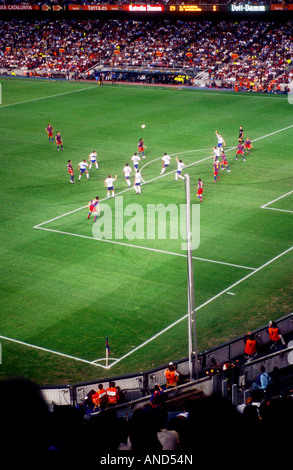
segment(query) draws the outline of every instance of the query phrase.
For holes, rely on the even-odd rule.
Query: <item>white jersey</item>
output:
[[[135,182],[136,184],[141,183],[142,179],[140,171],[139,173],[138,171],[135,175]]]
[[[171,157],[168,155],[164,155],[162,158],[162,160],[165,165],[169,165],[171,160]]]
[[[78,167],[83,170],[85,170],[88,165],[88,163],[83,161],[79,163]]]
[[[213,149],[214,155],[214,159],[216,159],[216,157],[220,157],[221,152],[220,148],[215,148],[217,149]]]
[[[222,145],[224,142],[224,140],[222,136],[218,135],[217,134],[218,144],[218,145]]]
[[[186,165],[182,162],[178,162],[177,165],[177,171],[180,171],[181,172],[185,166]]]
[[[125,177],[129,177],[131,172],[132,172],[132,168],[129,166],[125,166],[123,170],[123,174],[124,172]]]
[[[113,187],[113,183],[115,180],[115,178],[110,178],[108,177],[105,181],[105,182],[107,186],[107,188],[111,188]]]
[[[91,162],[95,162],[97,158],[97,152],[93,152],[89,155],[90,159]]]
[[[134,165],[138,165],[138,164],[141,159],[138,155],[133,155],[131,159]]]

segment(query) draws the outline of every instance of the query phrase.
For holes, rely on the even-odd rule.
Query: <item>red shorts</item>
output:
[[[227,165],[227,161],[222,161],[221,164]]]
[[[238,150],[237,153],[238,156],[240,154],[243,155],[243,151]]]
[[[52,137],[53,139],[53,133],[49,133],[48,131],[47,135],[48,133],[48,137]]]
[[[198,188],[197,195],[201,195],[203,192],[203,188],[200,188],[199,190]]]
[[[90,205],[90,211],[92,212],[96,212],[96,206],[92,205]]]
[[[144,151],[144,147],[138,147],[138,152],[143,152]]]
[[[68,170],[70,175],[73,175],[73,171],[72,170]]]

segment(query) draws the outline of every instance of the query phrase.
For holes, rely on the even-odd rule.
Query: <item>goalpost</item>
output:
[[[188,292],[188,339],[189,361],[189,376],[190,380],[193,380],[194,374],[196,379],[198,378],[198,363],[197,354],[196,331],[195,306],[194,299],[194,284],[193,269],[192,246],[191,216],[190,180],[189,174],[185,174],[186,200],[186,234],[187,250]]]

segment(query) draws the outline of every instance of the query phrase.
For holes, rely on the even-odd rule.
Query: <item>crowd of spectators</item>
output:
[[[86,418],[82,407],[64,406],[55,406],[53,410],[49,411],[36,385],[26,379],[8,379],[0,382],[0,414],[2,429],[2,437],[1,444],[2,458],[7,457],[11,466],[18,460],[23,463],[39,463],[39,453],[64,453],[67,463],[76,463],[79,456],[84,464],[89,456],[97,463],[106,458],[119,454],[129,455],[126,451],[131,451],[141,456],[155,454],[167,451],[179,451],[196,459],[204,456],[203,452],[212,451],[217,458],[229,450],[229,456],[233,450],[248,452],[256,448],[260,452],[269,449],[272,442],[278,451],[289,449],[291,438],[290,428],[293,416],[293,407],[292,390],[288,394],[267,400],[258,390],[251,392],[251,396],[241,408],[237,409],[230,400],[214,395],[199,398],[189,397],[172,412],[168,411],[168,404],[163,402],[158,408],[147,405],[137,409],[128,416],[122,416],[113,408],[102,411]]]
[[[0,21],[0,68],[10,73],[17,70],[26,75],[32,76],[89,79],[95,78],[93,66],[98,65],[111,69],[140,68],[150,70],[156,69],[185,71],[194,80],[202,71],[209,80],[210,87],[222,83],[227,86],[256,91],[269,91],[277,88],[278,84],[289,84],[293,76],[291,67],[292,53],[292,22],[281,24],[248,21],[236,22],[218,22],[206,21],[192,22],[163,20],[159,22],[152,21],[112,20],[106,21],[86,19],[81,21],[65,19],[57,21],[49,20],[21,20],[15,19],[8,22]]]

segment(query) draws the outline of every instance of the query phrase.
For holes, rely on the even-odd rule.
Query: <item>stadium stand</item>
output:
[[[243,341],[243,337],[204,353],[206,358],[216,357],[217,371],[210,376],[208,359],[202,370],[202,378],[196,381],[189,381],[181,372],[181,382],[176,388],[164,390],[162,406],[155,408],[150,405],[150,394],[129,401],[125,400],[116,407],[94,412],[92,404],[87,404],[82,400],[61,405],[53,402],[50,407],[42,389],[25,379],[9,379],[1,381],[0,392],[0,418],[4,432],[1,442],[2,457],[9,455],[10,465],[17,460],[34,462],[40,452],[51,459],[64,455],[67,463],[86,462],[88,458],[96,463],[116,455],[129,455],[128,451],[145,455],[158,454],[167,450],[179,451],[183,454],[196,457],[212,450],[215,456],[223,455],[223,450],[242,452],[256,451],[261,453],[269,449],[272,441],[275,449],[286,451],[291,441],[291,426],[293,415],[293,330],[292,314],[277,321],[288,345],[280,351],[270,352],[267,326],[254,332],[262,347],[257,359],[245,362],[243,345],[243,363],[240,356],[220,362],[219,358],[224,356],[226,352],[239,351]],[[266,391],[252,391],[251,384],[256,378],[262,364],[270,374],[271,382]],[[152,379],[164,381],[164,368],[149,371],[147,392],[154,391]],[[228,363],[237,364],[238,373],[228,374],[223,366]],[[71,389],[71,395],[77,397],[78,384]],[[178,362],[178,370],[184,370]],[[246,385],[241,384],[244,377]]]
[[[106,21],[89,19],[80,21],[64,19],[59,21],[14,19],[8,22],[0,21],[0,74],[59,78],[68,79],[97,79],[101,76],[105,81],[134,81],[142,83],[162,83],[180,85],[218,87],[255,92],[288,93],[288,85],[293,79],[291,44],[292,40],[292,21],[284,24],[261,22],[244,21],[240,25],[235,22],[222,22],[216,23],[209,21],[191,22],[173,21],[147,22],[112,20]]]

